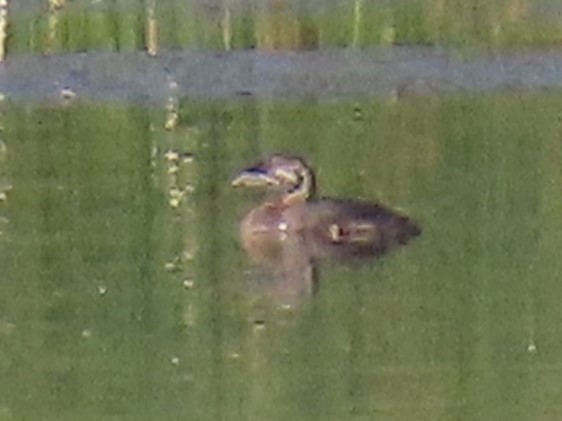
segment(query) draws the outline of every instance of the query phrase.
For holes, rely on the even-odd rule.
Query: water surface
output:
[[[560,252],[562,244],[560,210],[560,94],[554,93],[521,95],[499,94],[400,98],[396,100],[341,100],[333,102],[187,101],[181,105],[179,125],[174,131],[163,130],[164,111],[127,104],[101,105],[79,100],[62,107],[4,103],[1,173],[6,199],[0,202],[0,263],[2,271],[0,302],[0,411],[6,419],[376,419],[559,419],[559,340]],[[294,311],[280,310],[252,284],[252,265],[238,244],[237,221],[258,197],[231,191],[229,180],[238,170],[264,154],[281,150],[302,153],[316,168],[321,194],[378,200],[414,216],[425,228],[422,237],[382,259],[358,266],[322,265],[319,295]]]

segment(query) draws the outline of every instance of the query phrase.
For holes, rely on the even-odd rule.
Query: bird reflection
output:
[[[266,200],[247,214],[240,223],[241,238],[244,249],[254,261],[267,269],[272,276],[269,289],[276,303],[287,306],[294,306],[307,297],[311,296],[317,288],[316,265],[319,260],[326,259],[341,261],[380,256],[398,246],[406,244],[411,238],[420,234],[422,230],[415,222],[380,204],[350,199],[316,198],[314,173],[301,158],[277,154],[241,172],[232,182],[234,187],[263,188],[266,192]]]

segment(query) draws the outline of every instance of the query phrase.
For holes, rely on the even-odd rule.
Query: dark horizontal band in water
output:
[[[82,98],[143,101],[161,101],[171,96],[178,97],[191,96],[204,99],[245,97],[252,96],[263,98],[325,99],[363,97],[398,97],[412,95],[437,95],[445,93],[495,91],[499,90],[516,91],[562,88],[562,51],[530,51],[506,53],[502,55],[482,55],[468,59],[446,50],[422,47],[392,47],[357,51],[340,49],[299,52],[235,51],[230,52],[176,51],[165,52],[153,58],[141,53],[92,53],[44,56],[11,56],[0,68],[0,93],[12,98],[42,101],[61,97],[61,94],[70,92]]]

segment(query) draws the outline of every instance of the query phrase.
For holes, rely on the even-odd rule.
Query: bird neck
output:
[[[299,174],[300,182],[296,186],[288,191],[283,198],[283,202],[286,206],[290,206],[295,204],[304,202],[313,196],[315,188],[314,183],[314,177],[310,170],[304,170]]]

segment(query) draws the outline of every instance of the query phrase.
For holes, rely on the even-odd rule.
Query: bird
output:
[[[314,172],[302,157],[283,154],[274,154],[241,172],[232,181],[233,187],[262,188],[267,192],[265,201],[253,209],[241,220],[240,231],[243,247],[254,260],[284,266],[283,262],[287,255],[295,256],[295,248],[299,249],[296,253],[300,258],[311,262],[324,258],[343,259],[378,257],[399,246],[407,244],[410,239],[421,234],[421,227],[410,218],[387,206],[378,203],[348,198],[316,198],[316,180]]]

